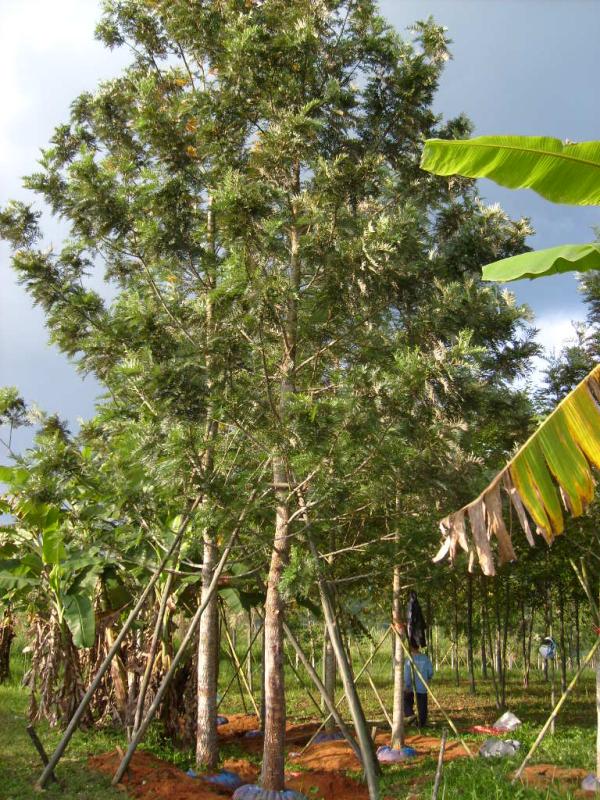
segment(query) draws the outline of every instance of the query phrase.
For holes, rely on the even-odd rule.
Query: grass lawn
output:
[[[558,794],[553,790],[536,790],[511,786],[507,777],[517,766],[535,737],[549,710],[549,686],[535,672],[530,689],[523,690],[516,670],[509,684],[508,707],[525,722],[512,737],[522,741],[521,750],[515,758],[499,761],[461,759],[445,765],[439,800],[502,800],[512,798],[536,798],[575,797],[569,793]],[[40,796],[32,787],[41,769],[39,758],[26,733],[27,693],[19,684],[23,665],[16,661],[12,683],[0,687],[0,800],[32,800]],[[556,735],[548,735],[536,755],[533,763],[549,763],[593,771],[595,764],[595,688],[593,671],[588,671],[557,722]],[[59,785],[49,785],[45,797],[66,800],[100,800],[123,799],[123,793],[112,788],[107,779],[86,769],[88,755],[103,753],[125,743],[122,735],[107,730],[90,733],[77,732],[58,767]],[[442,703],[461,729],[477,723],[492,723],[497,716],[490,682],[479,680],[477,696],[470,696],[466,679],[456,688],[452,675],[448,672],[436,676],[434,685]],[[436,759],[430,758],[420,764],[384,767],[383,792],[394,798],[430,798]],[[192,751],[177,751],[152,728],[144,747],[186,769],[192,762]],[[288,701],[291,713],[304,717],[313,716],[314,709],[290,672]],[[391,677],[387,660],[374,664],[373,675],[388,708],[391,704]],[[369,719],[382,719],[382,714],[367,684],[360,681],[360,687]],[[48,752],[52,751],[61,734],[44,724],[38,724],[37,730]],[[231,692],[222,710],[225,714],[243,711],[239,694]],[[430,706],[432,727],[426,732],[438,737],[445,722],[439,712]],[[466,735],[476,748],[487,737]],[[226,684],[229,667],[224,661],[221,682]],[[233,751],[222,755],[242,755]]]
[[[39,800],[40,796],[65,800],[111,800],[115,798],[123,799],[123,793],[112,788],[109,780],[86,769],[86,762],[89,755],[114,748],[117,742],[122,742],[122,738],[105,732],[95,732],[91,734],[76,733],[57,771],[60,777],[59,784],[48,784],[48,790],[42,795],[32,788],[43,767],[26,730],[27,692],[19,686],[17,673],[10,684],[0,686],[0,800]],[[60,737],[60,732],[41,723],[35,727],[47,752],[52,752]]]

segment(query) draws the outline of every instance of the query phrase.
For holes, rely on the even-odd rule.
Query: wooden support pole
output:
[[[287,649],[286,648],[285,652],[288,663],[301,688],[304,690],[321,717],[324,717],[324,713],[319,703],[302,679]]]
[[[409,649],[401,637],[399,640],[407,658],[409,659],[411,666],[425,687],[428,693],[437,707],[440,711],[459,740],[465,751],[469,756],[469,757],[474,759],[475,756],[459,733],[454,723],[439,702],[413,659]]]
[[[39,778],[36,785],[37,789],[43,789],[67,747],[70,740],[88,706],[104,675],[110,666],[124,639],[167,564],[178,547],[196,509],[200,503],[203,495],[199,494],[195,499],[187,512],[182,519],[174,539],[155,572],[127,619],[82,699],[49,761]]]
[[[361,760],[361,753],[358,745],[337,709],[334,699],[327,691],[321,679],[304,652],[301,646],[285,621],[283,624],[286,636],[297,654],[307,673],[320,693],[330,713],[328,718],[333,717],[336,723],[347,742],[350,746],[358,759]],[[325,723],[322,723],[321,727],[317,733],[321,730]],[[315,733],[310,741],[312,743]]]
[[[600,646],[600,635],[592,647],[565,691],[562,695],[546,722],[542,728],[513,778],[512,785],[520,778],[526,766],[541,743],[563,705],[575,686],[584,669],[591,661]]]
[[[392,629],[390,625],[370,656],[355,677],[355,683],[360,678],[379,650],[385,641]],[[313,741],[323,728],[328,720],[334,715],[330,713],[301,751],[301,755],[309,748]],[[345,691],[335,705],[336,710],[346,698]]]
[[[257,628],[254,633],[251,641],[240,663],[243,667],[249,657],[253,645],[258,636],[262,630],[261,628]],[[237,670],[230,680],[223,694],[218,702],[217,706],[217,710],[219,709],[225,699],[231,688],[236,679]]]
[[[33,725],[28,725],[26,729],[29,736],[33,744],[39,755],[43,765],[47,767],[49,760],[43,745],[36,732]],[[50,772],[49,781],[57,782],[54,772]]]
[[[196,612],[181,643],[146,715],[132,739],[124,756],[112,780],[113,785],[118,784],[123,776],[139,743],[143,737],[159,706],[161,701],[184,654],[197,629],[204,611],[218,587],[218,581],[237,538],[240,529],[249,509],[258,493],[257,487],[250,496],[248,502],[243,510],[215,569],[204,600]]]
[[[393,730],[393,723],[386,709],[380,694],[377,689],[373,679],[368,669],[366,669],[365,672],[368,681],[374,693],[380,707],[391,730]],[[364,658],[360,649],[361,648],[357,648],[361,659]]]
[[[164,618],[166,611],[167,604],[174,577],[174,573],[170,572],[167,577],[155,623],[150,647],[137,701],[132,735],[134,735],[139,727],[142,718],[146,696],[156,658],[160,636],[162,631]]]
[[[248,684],[247,678],[244,672],[243,667],[238,658],[223,608],[221,606],[221,616],[226,637],[228,644],[236,669],[236,673],[243,683],[247,692],[260,724],[261,720],[260,712],[252,693]]]
[[[437,800],[443,767],[443,760],[448,732],[445,727],[442,732],[442,736],[435,777],[432,795],[432,800]]]

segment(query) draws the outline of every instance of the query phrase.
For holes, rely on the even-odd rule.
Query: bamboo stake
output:
[[[557,715],[576,684],[583,671],[592,659],[597,650],[600,645],[600,637],[598,637],[565,691],[554,708],[551,714],[539,733],[537,737],[516,773],[512,781],[513,786],[520,777],[524,769],[541,743]]]
[[[283,624],[285,634],[292,645],[305,669],[321,695],[330,712],[328,719],[333,717],[340,730],[348,743],[359,760],[361,760],[361,754],[360,749],[347,726],[338,711],[334,699],[330,696],[316,671],[305,654],[296,638],[285,621]],[[321,730],[327,720],[325,720],[322,724],[317,733]],[[310,744],[316,735],[315,733],[308,744]]]
[[[242,512],[216,567],[204,601],[197,610],[192,620],[168,671],[164,677],[146,716],[133,737],[123,758],[112,780],[113,785],[118,784],[123,776],[140,741],[143,737],[158,708],[178,665],[182,658],[188,645],[192,639],[200,622],[201,617],[218,586],[218,581],[237,538],[239,531],[248,511],[258,492],[258,487],[251,494],[247,503]]]
[[[227,642],[237,670],[237,675],[242,681],[248,694],[253,707],[258,718],[260,725],[261,719],[261,715],[252,693],[248,685],[247,679],[234,647],[228,624],[222,606],[221,609],[221,617],[223,621]]]
[[[48,757],[42,743],[37,734],[37,733],[32,725],[28,725],[26,730],[34,746],[37,751],[44,766],[48,765],[49,761]],[[53,782],[57,782],[57,780],[53,772],[52,772],[49,779]]]
[[[432,795],[432,800],[437,800],[441,778],[443,767],[443,760],[448,732],[445,727],[442,732],[442,736],[434,784]]]
[[[101,665],[77,708],[47,765],[41,774],[36,784],[37,789],[43,789],[67,747],[70,740],[89,704],[104,675],[108,669],[122,642],[171,557],[180,543],[194,512],[204,496],[200,494],[196,498],[182,520],[173,541],[141,596],[132,610]]]
[[[393,728],[393,724],[391,719],[386,709],[380,694],[377,689],[369,670],[365,670],[367,679],[373,691],[381,709],[391,730]],[[361,659],[363,658],[360,648],[357,648]]]
[[[134,720],[132,735],[134,735],[139,727],[143,713],[146,696],[156,658],[159,640],[163,625],[164,618],[172,584],[175,576],[170,572],[167,577],[156,620],[150,647],[139,693]]]
[[[251,651],[253,645],[258,636],[262,632],[262,628],[258,628],[254,633],[253,637],[247,649],[241,662],[242,668],[247,660]],[[217,705],[217,710],[219,709],[230,690],[232,686],[236,679],[236,674],[234,673],[227,686]]]
[[[323,717],[324,713],[320,705],[310,690],[303,681],[287,649],[286,648],[285,652],[288,663],[301,688],[305,691],[311,701],[317,710],[320,716]]]
[[[404,641],[400,638],[401,645],[404,651],[417,675],[425,687],[428,693],[440,711],[459,740],[464,749],[469,756],[474,759],[475,756],[460,735],[454,723],[442,707],[436,697],[431,690],[430,686],[421,673]]]
[[[392,629],[390,625],[387,629],[384,635],[376,646],[372,654],[355,677],[355,683],[360,678],[383,644]],[[320,726],[315,732],[311,738],[300,752],[300,756],[309,748],[313,741],[333,715],[331,712],[328,717],[322,722]],[[340,698],[335,704],[336,710],[346,698],[345,691]]]

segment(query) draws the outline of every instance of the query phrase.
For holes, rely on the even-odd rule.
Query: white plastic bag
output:
[[[523,723],[511,712],[507,711],[494,723],[493,727],[504,730],[508,732],[512,732],[514,730]]]
[[[485,741],[479,749],[479,755],[485,758],[500,757],[508,757],[514,755],[520,746],[520,742],[516,740],[500,740],[491,738]]]

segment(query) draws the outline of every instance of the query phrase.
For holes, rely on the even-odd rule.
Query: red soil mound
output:
[[[576,797],[594,797],[595,793],[581,791],[580,786],[582,779],[590,772],[582,769],[560,767],[550,764],[539,764],[526,767],[521,777],[521,782],[533,788],[546,789],[551,786],[561,792],[569,791]]]
[[[306,752],[301,755],[290,754],[289,758],[293,763],[312,770],[332,771],[355,770],[361,769],[358,760],[346,741],[334,741],[311,745]],[[431,755],[437,756],[440,748],[440,739],[436,737],[420,735],[406,736],[405,743],[417,751],[418,756],[406,762],[408,764],[418,762],[420,757]],[[459,741],[448,741],[445,748],[444,761],[448,761],[468,756]],[[390,734],[377,734],[376,739],[377,746],[390,744]]]
[[[130,797],[146,800],[224,800],[225,793],[218,793],[214,789],[204,786],[201,780],[187,776],[182,770],[143,751],[137,751],[133,757],[126,775],[123,780],[122,786]],[[286,781],[287,787],[303,792],[309,797],[319,800],[368,800],[368,793],[365,787],[351,779],[328,770],[327,772],[295,772],[288,775]],[[116,751],[89,758],[89,767],[110,776],[114,775],[122,754]],[[236,772],[251,784],[257,780],[257,769],[244,760],[232,759],[225,763],[225,768]]]
[[[290,772],[286,777],[286,785],[318,800],[368,800],[368,792],[364,785],[339,773],[349,770],[359,770],[360,766],[353,752],[343,740],[311,745],[303,755],[293,755],[307,742],[318,727],[316,723],[287,724],[286,743],[290,760],[303,769]],[[130,797],[147,800],[223,800],[225,795],[204,784],[201,779],[188,777],[182,770],[143,751],[136,751],[122,785]],[[228,724],[219,727],[220,742],[238,744],[249,753],[262,750],[262,737],[246,738],[243,734],[257,728],[257,717],[243,715],[232,715]],[[122,755],[118,750],[89,758],[89,767],[110,776],[114,774]],[[439,752],[440,740],[436,737],[416,735],[407,737],[406,743],[415,748],[421,758]],[[258,769],[244,759],[231,759],[224,764],[224,768],[236,772],[248,783],[255,783],[258,777]],[[445,760],[467,756],[459,742],[451,741],[446,746]],[[389,744],[389,735],[383,733],[376,736],[376,745]],[[407,766],[420,760],[416,759],[406,762]]]

